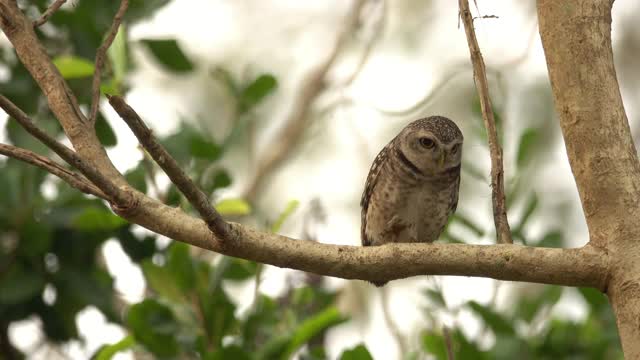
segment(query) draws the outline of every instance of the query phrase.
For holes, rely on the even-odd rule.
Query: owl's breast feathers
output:
[[[457,206],[460,177],[460,166],[435,176],[411,176],[407,172],[408,168],[394,157],[394,146],[393,141],[382,149],[375,159],[368,175],[361,201],[361,240],[363,246],[379,245],[391,241],[409,241],[432,242],[438,238],[447,222],[448,218],[455,210]]]

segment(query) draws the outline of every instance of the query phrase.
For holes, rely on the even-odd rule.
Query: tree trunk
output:
[[[540,31],[555,101],[570,163],[577,185],[590,235],[590,246],[606,249],[609,259],[609,277],[605,290],[613,306],[625,356],[630,359],[640,358],[640,260],[640,223],[640,166],[624,109],[614,66],[611,42],[611,11],[613,0],[538,0],[538,13]]]

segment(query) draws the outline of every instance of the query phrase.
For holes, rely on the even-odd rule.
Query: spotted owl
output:
[[[375,159],[369,172],[361,200],[361,240],[363,246],[375,246],[396,242],[416,242],[431,243],[438,238],[457,206],[460,180],[460,171],[463,136],[460,130],[452,120],[441,116],[432,116],[412,122],[382,149]],[[386,283],[373,283],[380,287]]]

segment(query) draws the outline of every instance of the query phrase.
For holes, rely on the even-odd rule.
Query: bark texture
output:
[[[15,0],[0,0],[0,26],[13,45],[19,58],[46,95],[49,105],[73,145],[75,152],[50,139],[7,99],[1,96],[0,106],[35,136],[53,149],[82,175],[69,171],[47,159],[14,147],[2,147],[4,154],[45,168],[75,186],[107,197],[116,213],[128,220],[170,238],[213,251],[277,266],[297,269],[324,275],[380,282],[416,275],[458,275],[574,286],[592,286],[607,293],[615,311],[625,356],[630,359],[640,358],[640,221],[640,167],[624,110],[616,77],[611,46],[611,0],[538,0],[540,29],[557,109],[570,163],[577,185],[590,235],[590,243],[581,249],[555,249],[508,245],[485,246],[438,244],[389,244],[377,247],[338,246],[293,239],[225,222],[229,230],[217,233],[209,229],[204,221],[150,198],[130,187],[111,162],[96,136],[92,124],[80,111],[75,97],[36,37],[32,22],[19,9]],[[152,131],[138,131],[136,135],[155,159],[171,156],[158,145],[154,148]],[[181,191],[194,194],[198,189],[189,181],[179,181],[182,185]],[[210,205],[203,202],[201,212],[206,214]],[[176,174],[179,168],[167,171]]]
[[[611,42],[611,0],[538,0],[538,15],[541,35],[553,91],[556,109],[558,113],[568,156],[579,192],[592,246],[604,249],[611,261],[606,291],[615,311],[625,356],[630,359],[640,359],[640,248],[640,166],[624,109],[614,66]]]

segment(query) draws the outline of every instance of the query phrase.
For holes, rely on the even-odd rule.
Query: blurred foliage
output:
[[[274,298],[260,293],[257,286],[251,306],[241,312],[227,290],[234,284],[260,283],[262,266],[253,262],[222,256],[211,258],[179,242],[161,248],[157,235],[141,231],[113,214],[103,202],[81,194],[42,171],[9,158],[0,162],[0,354],[3,359],[21,358],[25,355],[6,342],[9,325],[20,320],[39,318],[46,341],[55,345],[81,339],[75,318],[86,307],[97,308],[109,322],[121,325],[128,335],[116,343],[104,346],[94,354],[94,359],[105,360],[126,349],[149,354],[156,358],[245,359],[327,359],[323,335],[331,328],[349,320],[335,308],[336,292],[324,289],[321,277],[308,276],[300,284],[288,284],[285,293]],[[439,288],[424,289],[423,293],[430,306],[425,311],[426,320],[438,325],[433,312],[456,314],[463,310],[474,315],[484,330],[472,338],[462,323],[442,332],[442,327],[432,326],[422,331],[420,355],[446,359],[450,350],[457,359],[611,359],[622,358],[613,316],[606,297],[593,289],[577,289],[589,309],[587,317],[579,322],[549,316],[564,292],[576,290],[546,285],[533,295],[522,296],[507,310],[497,310],[494,303],[483,304],[473,301],[452,308]],[[220,142],[185,120],[174,133],[160,140],[204,191],[214,195],[217,210],[229,217],[254,216],[252,206],[242,199],[217,199],[217,190],[233,185],[233,179],[219,161],[254,118],[251,111],[278,88],[278,80],[270,74],[260,74],[243,83],[222,67],[211,71],[212,80],[224,83],[235,104],[237,119],[229,136]],[[58,11],[38,34],[83,107],[90,106],[90,87],[94,56],[118,6],[118,1],[74,1],[71,8]],[[135,65],[129,57],[129,46],[143,46],[164,70],[184,75],[197,67],[174,39],[147,39],[134,44],[128,40],[127,27],[165,5],[169,0],[132,0],[125,22],[108,53],[108,62],[102,77],[103,93],[126,93],[126,75]],[[531,220],[538,215],[541,198],[523,185],[521,174],[532,167],[540,148],[541,130],[533,127],[525,129],[518,138],[515,164],[519,171],[507,182],[510,208],[522,204],[521,216],[512,223],[514,238],[525,245],[556,247],[565,245],[563,230],[551,228],[534,238],[529,237]],[[52,116],[39,89],[7,47],[0,54],[0,66],[7,69],[8,78],[0,83],[0,92],[15,102],[50,134],[61,135],[61,129]],[[102,247],[109,238],[118,242],[129,258],[141,268],[148,288],[145,299],[137,304],[124,304],[102,257]],[[151,193],[169,204],[193,211],[174,186],[161,190],[154,181],[158,171],[145,153],[138,165],[126,173],[127,180],[141,192]],[[461,210],[452,219],[443,239],[460,243],[455,227],[477,239],[493,233],[483,228]],[[6,131],[8,142],[49,156],[51,152],[22,130],[14,121],[7,121]],[[277,233],[300,203],[291,200],[280,213],[268,216],[263,229]],[[105,146],[115,146],[118,140],[108,122],[100,115],[96,124],[97,135]],[[341,353],[340,360],[368,360],[374,358],[362,343]],[[471,164],[464,164],[465,175],[486,185],[488,175]],[[485,137],[476,99],[470,104],[478,121],[472,130],[476,136]],[[27,1],[30,12],[45,10],[49,0]],[[503,124],[502,108],[495,108],[501,140]]]

